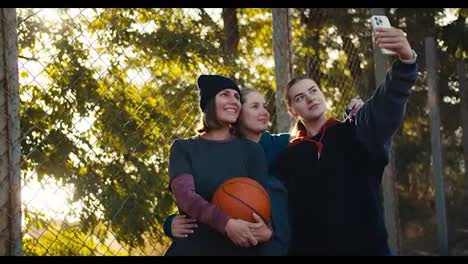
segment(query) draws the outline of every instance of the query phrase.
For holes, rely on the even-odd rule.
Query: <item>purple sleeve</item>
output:
[[[192,218],[203,223],[207,224],[223,234],[225,234],[225,228],[226,224],[230,218],[218,207],[205,200],[205,199],[195,192],[195,186],[193,176],[189,174],[180,174],[173,178],[170,185],[173,194],[174,194],[177,203],[181,210],[186,213]]]

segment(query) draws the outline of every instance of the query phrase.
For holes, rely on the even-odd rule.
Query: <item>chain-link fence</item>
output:
[[[174,211],[173,199],[167,190],[167,160],[169,146],[175,138],[192,136],[198,117],[196,78],[200,73],[218,73],[234,77],[243,85],[251,86],[267,92],[271,99],[273,78],[272,69],[271,14],[269,10],[255,9],[199,9],[18,9],[18,23],[20,47],[19,67],[20,71],[23,162],[24,254],[53,255],[61,254],[110,255],[161,255],[170,241],[161,234],[161,222]]]
[[[275,98],[276,92],[274,41],[272,10],[231,8],[215,9],[196,8],[180,9],[17,9],[19,100],[21,155],[22,251],[24,255],[162,255],[171,241],[162,232],[162,224],[167,216],[177,211],[168,188],[167,163],[169,147],[175,138],[193,136],[198,120],[197,76],[204,73],[228,75],[238,80],[241,85],[256,88],[265,94],[272,119],[276,120],[278,102]],[[315,79],[327,96],[332,114],[341,118],[347,104],[355,95],[367,99],[375,89],[373,50],[368,9],[308,9],[289,9],[289,21],[292,75],[306,74]],[[422,190],[433,190],[430,171],[430,148],[420,160],[405,155],[430,147],[424,141],[413,139],[412,134],[427,136],[429,131],[418,132],[421,128],[412,125],[418,122],[427,129],[428,124],[420,109],[428,95],[423,77],[416,86],[408,111],[409,119],[395,138],[395,160],[400,198],[400,234],[404,239],[402,254],[415,254],[414,248],[420,247],[433,255],[433,248],[409,243],[423,237],[434,237],[426,225],[417,225],[427,232],[415,238],[406,233],[407,223],[421,223],[425,217],[415,211],[428,213],[425,202],[434,198],[434,191],[419,199],[417,195]],[[422,55],[421,36],[417,35],[410,15],[403,10],[389,10],[394,25],[407,18],[406,30],[415,49]],[[463,169],[450,165],[452,178],[462,179]],[[457,80],[451,68],[446,83],[448,92]],[[277,123],[273,121],[272,132],[282,132]],[[456,156],[460,148],[453,148],[449,152]],[[424,202],[415,205],[415,200]],[[410,169],[415,164],[420,167]]]

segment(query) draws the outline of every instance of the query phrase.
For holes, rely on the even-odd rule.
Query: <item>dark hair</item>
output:
[[[205,112],[201,112],[200,117],[200,121],[195,131],[199,134],[206,132],[208,132],[214,129],[218,129],[222,127],[222,125],[219,121],[217,117],[216,111],[216,107],[215,98],[211,98],[207,104]]]
[[[284,100],[289,110],[291,105],[291,101],[288,94],[290,88],[300,81],[307,79],[308,79],[312,80],[313,79],[306,75],[302,75],[291,79],[286,85],[283,90]],[[298,134],[307,134],[307,130],[305,126],[301,120],[297,119],[295,123],[290,130],[291,137],[296,137],[300,135]]]

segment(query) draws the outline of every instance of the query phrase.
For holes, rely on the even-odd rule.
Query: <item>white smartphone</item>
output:
[[[382,15],[375,15],[371,17],[371,23],[374,35],[376,34],[376,28],[390,28],[391,26],[389,21],[387,17]],[[397,53],[390,50],[384,48],[380,48],[382,53],[388,55],[394,55]]]

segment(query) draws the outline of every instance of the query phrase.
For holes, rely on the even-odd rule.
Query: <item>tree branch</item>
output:
[[[42,11],[38,11],[36,12],[31,14],[23,19],[18,19],[17,23],[19,26],[19,24],[23,23],[32,17],[36,15],[40,12]]]
[[[34,57],[29,57],[21,55],[18,55],[18,58],[20,58],[32,61],[39,61],[39,59]]]

